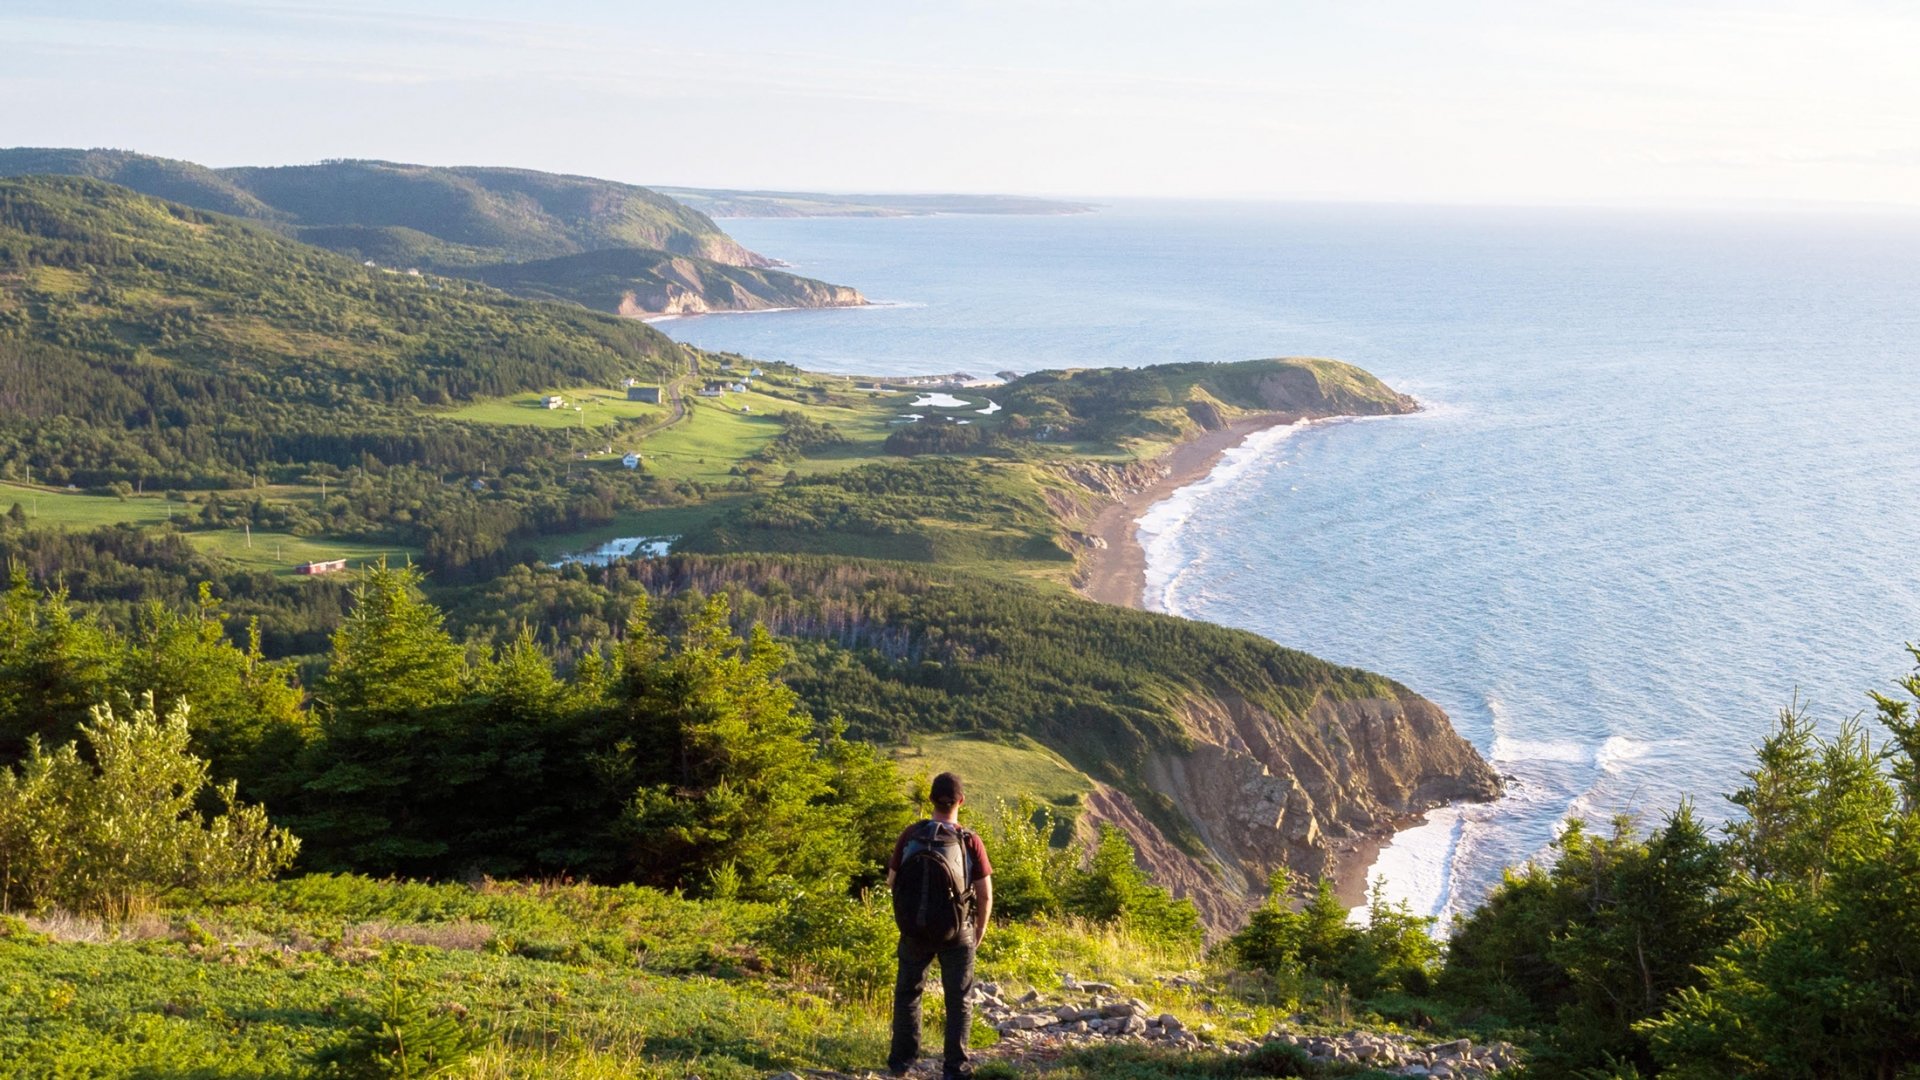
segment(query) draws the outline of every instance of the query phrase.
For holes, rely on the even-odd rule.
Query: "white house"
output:
[[[552,410],[563,408],[566,403],[564,399],[561,395],[546,395],[543,399],[542,404],[545,409]]]
[[[626,469],[633,470],[638,469],[641,463],[641,456],[636,452],[628,452],[622,459],[622,464]]]
[[[762,377],[765,373],[760,369],[756,367],[751,370],[750,375],[752,377]]]

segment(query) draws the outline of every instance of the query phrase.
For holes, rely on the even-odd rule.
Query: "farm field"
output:
[[[624,390],[592,387],[574,387],[550,391],[563,397],[567,404],[560,409],[547,409],[541,404],[547,393],[527,393],[479,400],[438,414],[446,418],[486,424],[519,425],[556,429],[570,427],[596,429],[627,420],[652,420],[666,417],[669,406],[627,400]]]
[[[269,572],[284,576],[295,576],[294,567],[305,562],[346,558],[350,568],[356,569],[384,556],[395,563],[420,556],[417,550],[398,545],[317,537],[299,537],[289,533],[254,530],[250,544],[243,529],[222,529],[186,533],[187,538],[202,551],[225,558],[248,570]]]
[[[118,523],[152,523],[168,521],[170,517],[184,517],[193,509],[184,504],[170,502],[158,495],[134,496],[124,500],[110,495],[97,495],[4,483],[0,483],[0,512],[4,512],[17,502],[28,516],[29,524],[87,528]]]

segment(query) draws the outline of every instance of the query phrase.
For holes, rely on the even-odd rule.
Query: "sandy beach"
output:
[[[1079,591],[1090,599],[1125,607],[1142,608],[1146,582],[1146,558],[1135,532],[1138,520],[1147,510],[1179,489],[1203,479],[1228,451],[1254,433],[1301,419],[1299,413],[1264,413],[1244,418],[1179,444],[1159,461],[1167,468],[1165,474],[1150,486],[1105,508],[1094,520],[1088,531],[1105,543],[1091,551],[1087,560],[1087,576]]]
[[[1231,424],[1181,443],[1158,461],[1166,467],[1162,477],[1147,487],[1106,507],[1094,520],[1088,531],[1105,542],[1087,555],[1087,575],[1079,591],[1090,599],[1126,607],[1143,608],[1146,585],[1146,556],[1137,536],[1137,522],[1149,509],[1181,488],[1204,479],[1227,453],[1255,433],[1302,419],[1299,413],[1264,413],[1242,418]],[[1416,815],[1394,823],[1393,830],[1349,841],[1336,850],[1334,876],[1337,893],[1345,905],[1355,908],[1366,901],[1369,871],[1395,832],[1419,823],[1425,815]]]

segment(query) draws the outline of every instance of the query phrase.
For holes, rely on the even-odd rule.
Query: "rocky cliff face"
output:
[[[1391,692],[1376,697],[1319,698],[1297,714],[1277,715],[1223,686],[1187,696],[1176,708],[1192,748],[1154,753],[1142,773],[1145,786],[1185,819],[1202,850],[1175,842],[1128,794],[1108,787],[1091,800],[1089,818],[1122,826],[1133,836],[1145,866],[1197,905],[1213,931],[1231,929],[1265,895],[1270,874],[1284,867],[1304,882],[1333,876],[1349,898],[1362,886],[1352,855],[1428,810],[1453,801],[1497,798],[1501,781],[1436,704],[1391,683]],[[1113,554],[1112,547],[1131,543],[1134,521],[1147,506],[1202,475],[1237,426],[1287,419],[1408,413],[1419,404],[1348,364],[1309,360],[1237,365],[1241,379],[1224,379],[1181,404],[1186,430],[1203,432],[1167,455],[1146,462],[1062,462],[1057,470],[1086,496],[1074,506],[1064,497],[1053,503],[1081,557],[1075,583],[1097,596],[1134,604],[1142,586],[1123,571],[1128,561],[1142,564],[1140,552]],[[1110,596],[1100,583],[1117,576],[1123,579]]]
[[[1195,743],[1189,752],[1160,752],[1150,762],[1144,779],[1182,814],[1200,838],[1206,854],[1197,856],[1172,843],[1124,793],[1101,790],[1090,804],[1091,818],[1122,826],[1135,836],[1144,862],[1157,876],[1194,900],[1211,928],[1231,928],[1265,895],[1268,876],[1283,866],[1305,881],[1336,874],[1341,857],[1358,842],[1381,838],[1414,816],[1452,801],[1493,799],[1501,790],[1500,779],[1434,703],[1403,689],[1395,697],[1316,702],[1301,720],[1284,719],[1231,695],[1191,698],[1181,712]]]

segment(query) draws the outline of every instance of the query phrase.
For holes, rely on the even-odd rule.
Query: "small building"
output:
[[[564,398],[560,395],[547,395],[542,399],[542,404],[545,409],[552,410],[556,410],[564,407],[566,403]]]
[[[629,452],[620,460],[624,468],[631,470],[635,470],[639,468],[642,460],[641,456],[636,452]]]
[[[744,393],[748,392],[748,388],[745,383],[737,382],[731,385],[730,389],[736,393]]]
[[[756,378],[764,376],[763,370],[755,366],[750,372],[750,376]]]
[[[347,569],[347,559],[342,559],[311,561],[295,568],[295,573],[312,576],[344,571]]]
[[[709,386],[697,391],[697,396],[705,398],[718,398],[723,396],[723,392],[719,387]]]
[[[633,383],[627,387],[626,395],[628,400],[655,404],[659,404],[662,399],[662,388],[658,386],[646,386]]]

